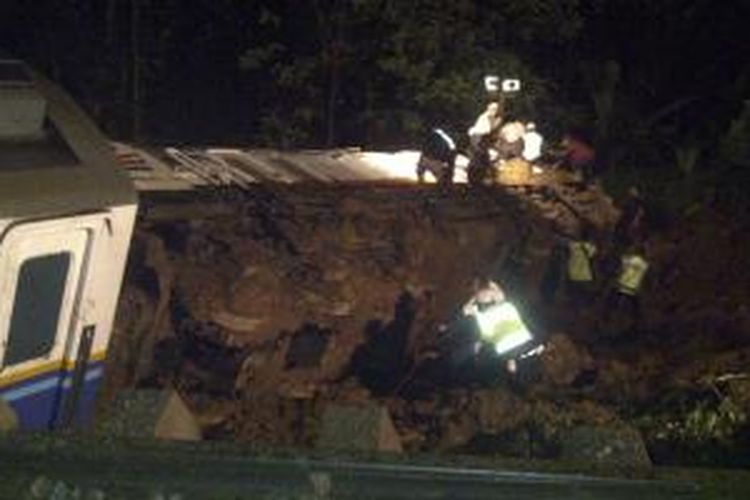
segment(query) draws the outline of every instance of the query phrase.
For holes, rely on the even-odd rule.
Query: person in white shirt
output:
[[[470,161],[467,169],[470,183],[474,185],[481,184],[490,173],[492,166],[489,150],[493,143],[493,138],[502,121],[499,102],[490,102],[486,109],[477,119],[473,126],[467,131],[470,139]]]
[[[536,129],[534,122],[528,122],[525,127],[525,132],[523,136],[524,149],[523,150],[522,157],[528,162],[532,163],[540,158],[543,144],[543,138],[540,133]]]
[[[500,130],[500,138],[499,151],[500,157],[507,160],[521,156],[524,148],[523,139],[525,132],[525,128],[524,124],[518,121],[505,123]]]
[[[496,102],[490,102],[483,113],[479,115],[474,124],[468,131],[472,146],[477,146],[482,139],[492,134],[499,126],[502,121],[502,118],[500,114],[499,104]]]

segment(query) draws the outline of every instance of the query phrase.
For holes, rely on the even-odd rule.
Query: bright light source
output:
[[[499,77],[494,75],[488,75],[484,77],[484,85],[487,92],[497,92],[499,89]]]
[[[355,153],[359,161],[375,171],[384,179],[405,180],[416,180],[416,168],[420,155],[420,151],[403,151],[395,153],[375,152],[367,152]]]
[[[521,81],[518,79],[504,79],[502,82],[502,91],[506,93],[510,93],[517,92],[521,90]]]
[[[402,180],[417,182],[417,177],[416,168],[420,155],[420,151],[409,151],[407,150],[394,153],[374,152],[363,152],[353,153],[356,157],[358,162],[360,162],[373,172],[383,179]],[[454,174],[454,183],[467,183],[467,178],[465,169],[469,160],[464,156],[459,154],[456,163],[457,167]],[[429,183],[433,183],[437,181],[430,171],[425,173],[425,181]]]

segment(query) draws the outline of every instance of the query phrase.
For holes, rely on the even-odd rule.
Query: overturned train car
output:
[[[19,61],[0,58],[0,397],[16,411],[21,429],[52,429],[84,423],[89,420],[100,380],[137,209],[137,197],[129,180],[115,169],[115,161],[107,139],[59,87],[36,74]]]

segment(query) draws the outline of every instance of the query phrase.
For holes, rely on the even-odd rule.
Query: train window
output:
[[[31,258],[25,261],[20,268],[4,359],[3,366],[10,366],[41,357],[49,353],[54,345],[68,272],[71,262],[71,254],[66,252],[52,254]]]

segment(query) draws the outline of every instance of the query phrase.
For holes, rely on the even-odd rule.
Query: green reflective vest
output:
[[[476,318],[482,340],[494,345],[497,354],[502,354],[522,345],[533,338],[522,320],[515,306],[511,303],[506,301],[476,314]]]
[[[593,280],[593,276],[591,258],[596,254],[596,247],[593,243],[582,241],[574,241],[569,243],[568,247],[569,251],[568,264],[568,276],[569,280],[579,282],[588,282]]]
[[[640,255],[623,255],[621,259],[621,269],[617,284],[618,290],[622,293],[629,295],[636,295],[642,283],[644,277],[648,269],[649,265]]]

